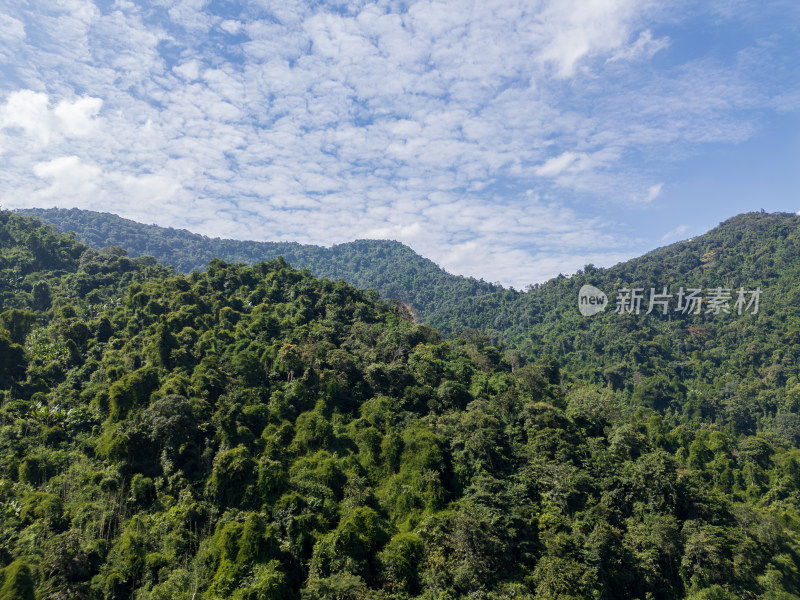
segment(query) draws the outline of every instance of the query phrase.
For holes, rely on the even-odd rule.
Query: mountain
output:
[[[0,599],[354,599],[513,598],[796,599],[800,597],[800,450],[787,439],[733,432],[700,414],[676,415],[631,403],[624,390],[582,383],[549,358],[532,363],[475,333],[447,340],[371,293],[292,270],[283,259],[244,265],[212,260],[204,271],[181,275],[146,258],[129,258],[120,248],[97,251],[32,219],[0,211]]]
[[[706,234],[653,251],[641,257],[604,269],[589,265],[571,277],[558,277],[521,293],[445,273],[400,243],[380,241],[359,241],[327,249],[302,245],[214,240],[186,232],[146,226],[101,213],[54,209],[32,212],[99,245],[118,244],[167,258],[166,262],[186,269],[190,257],[222,256],[253,263],[261,253],[281,253],[294,264],[333,278],[340,276],[357,286],[377,288],[384,297],[405,301],[422,320],[446,335],[473,330],[529,359],[544,360],[553,355],[566,372],[583,381],[613,388],[630,406],[644,406],[685,419],[697,414],[738,434],[766,433],[800,443],[800,313],[800,216],[792,214],[747,213],[728,220]],[[610,308],[586,318],[578,310],[578,292],[586,284],[605,292]],[[615,312],[620,289],[641,289],[641,314]],[[699,290],[706,303],[685,313],[677,310],[680,290]],[[716,289],[728,290],[729,299],[716,315],[707,304]],[[667,293],[648,315],[650,292],[661,294]],[[745,306],[759,290],[759,310]],[[735,305],[741,288],[745,302],[740,312]]]
[[[187,231],[142,224],[110,214],[76,209],[54,209],[20,209],[19,214],[34,216],[64,232],[73,231],[81,242],[96,248],[121,245],[133,256],[149,255],[183,273],[205,269],[209,261],[215,258],[227,261],[251,264],[281,256],[297,269],[308,269],[314,276],[344,281],[363,289],[375,289],[385,298],[401,301],[423,320],[436,312],[444,311],[460,298],[473,297],[502,290],[501,286],[474,279],[451,275],[399,242],[380,240],[362,240],[326,247],[288,242],[269,242],[241,241],[207,237]]]
[[[583,380],[614,388],[632,404],[686,415],[697,414],[739,433],[772,430],[800,442],[798,414],[800,403],[800,216],[793,214],[750,213],[731,218],[704,235],[657,250],[605,270],[589,265],[571,277],[557,277],[524,294],[495,293],[478,298],[467,298],[444,314],[438,314],[428,322],[442,331],[480,329],[532,359],[554,353],[564,369]],[[606,293],[610,307],[594,316],[584,317],[578,310],[578,291],[589,284]],[[643,297],[640,314],[615,312],[619,290],[640,288]],[[707,302],[685,314],[677,309],[679,290],[698,289]],[[665,286],[670,297],[666,316],[661,305],[647,315],[651,289],[662,295]],[[730,299],[717,315],[708,302],[719,287],[729,291]],[[758,309],[745,309],[755,290],[761,290]],[[746,301],[740,315],[736,305],[740,288]]]

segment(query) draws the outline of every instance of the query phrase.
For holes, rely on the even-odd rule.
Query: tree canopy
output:
[[[471,331],[447,339],[427,325],[413,322],[402,308],[342,282],[317,279],[279,259],[249,265],[211,260],[204,271],[184,275],[115,247],[97,251],[28,218],[0,211],[0,556],[0,598],[304,598],[488,598],[800,598],[800,457],[793,431],[795,366],[781,362],[794,353],[791,307],[781,295],[765,303],[763,339],[752,342],[760,357],[724,398],[715,397],[719,364],[737,365],[707,341],[695,371],[679,362],[683,352],[662,356],[645,346],[630,361],[655,360],[638,380],[620,367],[620,382],[598,376],[568,351],[526,354],[494,343],[490,332]],[[626,327],[607,314],[584,327]],[[713,378],[708,388],[688,388],[705,376]],[[570,328],[551,323],[555,341]],[[784,365],[780,376],[766,374],[773,364]]]

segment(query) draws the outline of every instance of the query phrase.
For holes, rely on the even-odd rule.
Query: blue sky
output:
[[[755,210],[800,211],[800,9],[798,2],[585,0],[449,2],[296,2],[204,0],[159,1],[7,0],[0,5],[0,207],[58,206],[107,211],[140,221],[238,239],[289,240],[326,245],[367,237],[400,240],[449,271],[520,287],[592,264],[605,267],[671,242],[698,235],[737,213]]]

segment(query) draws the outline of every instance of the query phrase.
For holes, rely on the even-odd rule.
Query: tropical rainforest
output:
[[[78,240],[94,248],[117,246],[124,247],[131,257],[153,256],[162,264],[172,266],[179,272],[187,274],[194,270],[203,271],[210,260],[216,258],[231,262],[255,263],[282,257],[296,269],[307,269],[316,277],[345,281],[358,288],[376,290],[385,298],[401,301],[421,320],[435,313],[446,312],[462,300],[504,290],[502,286],[471,278],[451,275],[399,242],[383,240],[360,240],[327,247],[291,242],[261,242],[211,238],[187,231],[143,224],[111,214],[75,209],[24,209],[19,214],[34,216],[64,232],[74,232]]]
[[[428,320],[419,323],[405,305],[339,281],[320,279],[278,258],[248,264],[215,258],[188,273],[109,244],[94,248],[29,216],[0,211],[0,600],[13,599],[504,599],[800,599],[800,410],[798,293],[800,245],[796,216],[757,214],[735,217],[708,234],[608,269],[587,268],[520,293],[458,277],[448,297],[445,276],[400,298]],[[763,289],[760,310],[726,314],[618,314],[610,308],[591,318],[577,313],[577,290],[586,283],[605,289],[612,301],[618,287]],[[433,290],[447,298],[439,312],[409,302]],[[408,266],[386,262],[382,278]]]

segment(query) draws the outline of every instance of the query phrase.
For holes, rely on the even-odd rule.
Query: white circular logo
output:
[[[591,285],[583,285],[579,291],[578,306],[580,313],[585,316],[591,316],[603,311],[608,303],[608,299],[605,293],[599,289]]]

